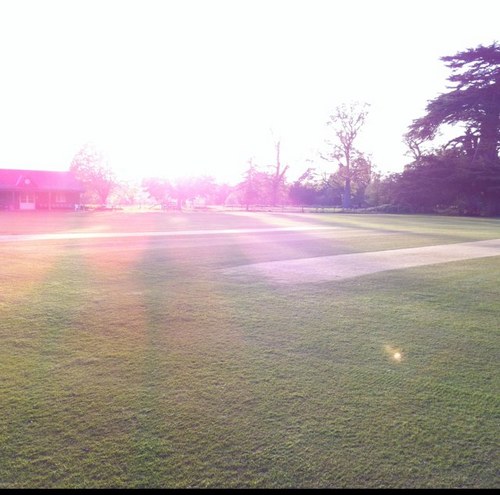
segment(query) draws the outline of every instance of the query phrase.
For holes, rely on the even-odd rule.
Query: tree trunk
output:
[[[497,153],[500,117],[499,112],[499,106],[494,105],[487,110],[480,127],[480,137],[477,149],[476,158],[485,160],[488,163],[492,164],[498,162],[498,157]]]
[[[342,205],[344,209],[350,209],[351,207],[351,180],[348,176],[345,180],[344,194],[343,195],[342,201]]]

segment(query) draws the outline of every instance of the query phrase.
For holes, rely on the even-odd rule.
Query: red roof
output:
[[[82,185],[75,177],[72,172],[67,171],[63,172],[55,171],[28,170],[12,169],[0,169],[0,190],[24,190],[28,189],[42,191],[72,191],[79,192],[83,191]]]

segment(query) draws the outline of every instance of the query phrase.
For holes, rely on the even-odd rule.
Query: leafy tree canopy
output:
[[[85,198],[92,202],[98,201],[102,204],[105,204],[109,195],[115,186],[117,182],[114,174],[101,151],[91,143],[86,143],[74,157],[70,166],[70,169],[75,175],[84,185],[86,189]]]
[[[429,102],[426,108],[427,114],[413,122],[409,129],[408,138],[419,141],[432,140],[441,126],[445,124],[463,124],[466,130],[464,135],[454,140],[455,144],[460,143],[470,156],[477,160],[498,161],[500,110],[500,45],[495,42],[488,46],[481,45],[476,48],[467,49],[452,56],[445,56],[440,58],[452,72],[448,79],[452,84],[449,92],[444,93]]]
[[[322,158],[338,164],[339,170],[337,175],[343,182],[344,186],[344,190],[342,203],[344,208],[351,208],[352,183],[365,176],[368,171],[367,181],[369,181],[370,171],[370,159],[355,148],[355,142],[367,118],[369,105],[367,103],[353,102],[350,104],[343,104],[338,106],[330,116],[327,125],[332,128],[335,139],[326,141],[331,148],[329,153],[325,155],[321,154]]]

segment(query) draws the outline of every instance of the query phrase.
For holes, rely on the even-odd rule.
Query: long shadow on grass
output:
[[[0,468],[4,473],[1,477],[3,484],[14,487],[47,487],[67,484],[73,470],[85,454],[85,446],[80,444],[77,431],[84,420],[84,412],[79,408],[78,391],[72,386],[83,374],[72,375],[75,369],[87,369],[93,362],[94,356],[80,356],[76,341],[80,341],[81,318],[83,309],[88,302],[85,291],[88,287],[88,276],[76,256],[60,252],[54,253],[51,246],[39,248],[51,250],[51,268],[13,305],[2,316],[1,326],[12,333],[9,345],[2,346],[2,353],[7,353],[2,362],[8,365],[4,377],[8,380],[4,403],[8,408],[2,419],[6,433],[2,446],[5,456]]]
[[[210,267],[211,261],[207,251],[197,249],[165,244],[163,250],[155,243],[152,249],[144,251],[142,260],[136,266],[147,316],[146,325],[146,343],[142,356],[142,390],[137,407],[143,411],[136,440],[137,458],[131,474],[137,485],[150,487],[235,486],[246,468],[239,452],[244,435],[245,412],[252,400],[242,362],[243,343],[232,315],[227,312],[226,299]],[[228,240],[228,246],[217,249],[231,251],[233,240]]]
[[[218,279],[214,271],[210,253],[200,249],[182,249],[166,245],[163,251],[155,244],[153,250],[144,250],[144,259],[135,267],[142,283],[142,300],[147,310],[147,344],[143,354],[143,392],[138,406],[149,412],[141,416],[137,444],[137,463],[131,475],[141,486],[268,486],[283,487],[306,486],[341,486],[344,474],[335,471],[324,473],[330,452],[322,443],[326,431],[322,417],[330,406],[321,402],[324,378],[314,362],[303,354],[291,352],[307,335],[303,335],[304,324],[311,326],[310,313],[318,302],[307,297],[306,312],[297,311],[295,295],[277,294],[273,288],[259,282],[244,287]],[[246,236],[244,243],[233,237],[223,246],[219,246],[217,256],[225,251],[227,256],[248,263],[255,260],[252,244]],[[335,427],[343,430],[348,419],[344,418]],[[284,250],[285,246],[274,245],[270,249]],[[291,257],[294,246],[287,246]]]

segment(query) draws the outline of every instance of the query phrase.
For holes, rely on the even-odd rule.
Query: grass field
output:
[[[500,220],[419,216],[195,212],[80,212],[43,214],[0,212],[0,234],[170,232],[164,236],[0,241],[0,488],[180,488],[184,487],[351,488],[491,488],[499,486],[499,398],[500,256],[390,271],[329,283],[277,285],[262,277],[244,283],[224,276],[225,268],[251,263],[463,242],[500,238]],[[325,226],[326,230],[258,231],[274,227],[290,227]],[[229,228],[256,230],[218,232]]]

